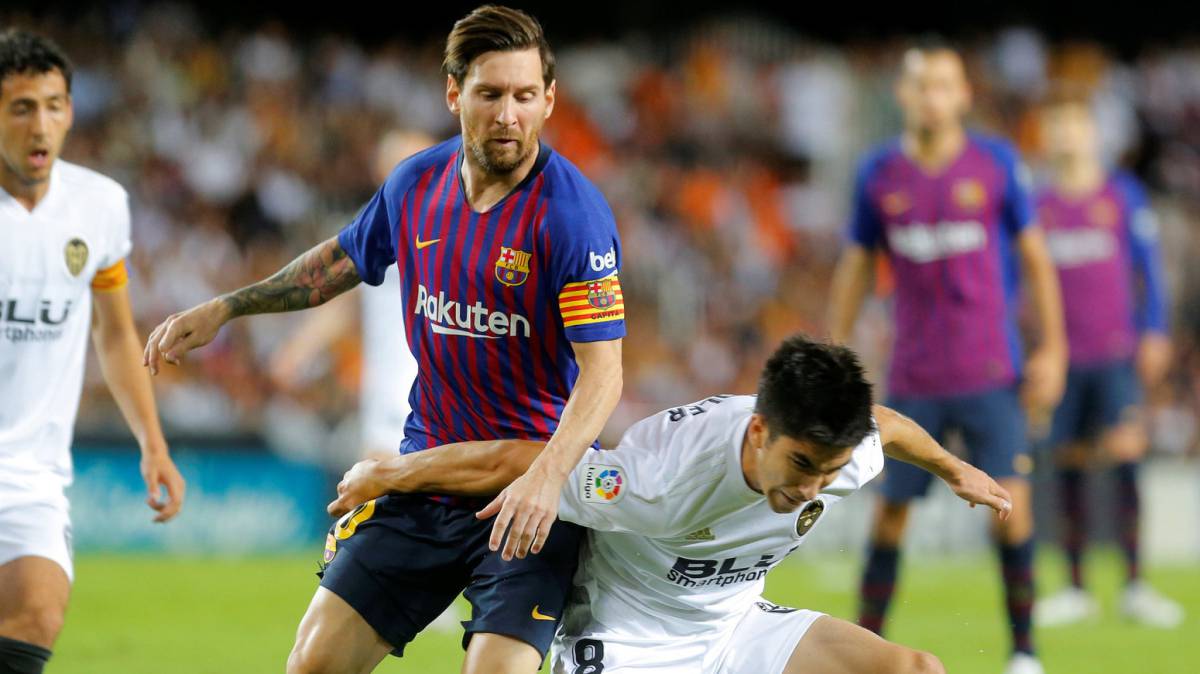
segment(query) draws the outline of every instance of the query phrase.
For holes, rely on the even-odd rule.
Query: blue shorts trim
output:
[[[472,618],[465,622],[464,649],[474,633],[485,632],[509,636],[530,644],[544,657],[553,638],[571,590],[583,529],[557,520],[541,553],[506,562],[487,548],[493,521],[477,521],[474,508],[438,502],[424,496],[390,495],[374,500],[370,513],[354,512],[338,521],[330,530],[320,585],[338,595],[354,608],[393,648],[392,655],[401,656],[407,644],[450,605],[461,591],[472,605]]]
[[[944,443],[946,435],[952,431],[960,432],[968,451],[968,461],[995,479],[1014,477],[1028,472],[1030,447],[1027,436],[1025,416],[1015,386],[968,395],[938,398],[895,398],[888,401],[888,406],[911,418],[940,443]],[[926,494],[933,475],[913,465],[889,458],[885,462],[882,490],[885,500],[892,503],[903,503]]]

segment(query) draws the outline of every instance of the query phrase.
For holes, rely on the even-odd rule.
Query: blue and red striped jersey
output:
[[[896,278],[894,303],[895,335],[887,388],[892,396],[931,397],[964,395],[1012,385],[1020,375],[1021,351],[1016,320],[1018,280],[1017,238],[1034,220],[1028,177],[1015,149],[1003,140],[972,133],[960,154],[940,171],[929,173],[906,155],[899,140],[891,141],[869,154],[859,170],[849,231],[849,240],[869,250],[885,250]]]
[[[600,191],[567,160],[543,144],[534,168],[514,190],[486,212],[475,212],[466,199],[461,181],[462,141],[458,136],[402,161],[338,239],[366,283],[379,286],[389,265],[398,264],[404,315],[394,317],[419,365],[410,395],[411,413],[407,420],[401,452],[412,452],[447,443],[494,438],[546,440],[553,434],[579,371],[571,343],[619,339],[625,335],[623,298],[618,277],[621,253],[614,217]]]

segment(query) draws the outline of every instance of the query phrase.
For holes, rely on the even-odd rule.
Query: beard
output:
[[[510,152],[508,147],[491,144],[486,140],[481,141],[475,138],[467,138],[467,145],[477,164],[487,173],[493,175],[506,175],[511,173],[524,163],[537,145],[528,138],[516,140],[515,152]]]

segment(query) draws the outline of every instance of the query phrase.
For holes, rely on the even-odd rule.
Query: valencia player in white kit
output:
[[[130,218],[126,191],[114,181],[88,169],[57,159],[72,122],[70,61],[48,40],[22,31],[0,31],[0,674],[38,674],[43,671],[63,622],[73,574],[69,512],[64,490],[72,479],[71,440],[81,389],[89,333],[96,349],[102,373],[140,447],[142,473],[159,523],[174,517],[182,502],[185,483],[171,460],[158,421],[149,377],[141,367],[141,349],[130,309],[124,260],[130,250]]]
[[[1012,497],[983,472],[950,455],[914,422],[887,408],[872,405],[871,389],[853,352],[798,336],[785,341],[765,365],[757,396],[720,395],[662,412],[631,426],[615,450],[591,450],[574,471],[562,495],[559,517],[590,528],[570,602],[552,649],[552,672],[568,674],[655,672],[661,674],[805,674],[945,672],[937,657],[894,644],[859,626],[815,611],[780,607],[761,597],[767,572],[806,540],[827,509],[866,484],[882,470],[885,454],[939,475],[964,501],[989,506],[1007,518]],[[474,495],[495,493],[521,474],[543,443],[498,441],[448,445],[417,454],[359,463],[346,476],[329,511],[337,515],[386,492],[446,491]]]

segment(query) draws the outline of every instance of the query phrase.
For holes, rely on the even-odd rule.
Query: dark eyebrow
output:
[[[816,466],[805,454],[795,453],[792,456],[792,460],[804,468],[810,468],[814,470],[818,470]],[[833,473],[844,468],[852,462],[853,458],[852,457],[840,465],[827,471],[817,471],[820,472]]]

